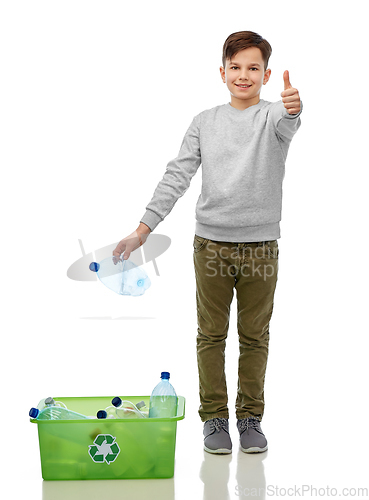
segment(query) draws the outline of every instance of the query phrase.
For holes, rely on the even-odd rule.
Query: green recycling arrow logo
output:
[[[94,440],[94,444],[89,446],[89,454],[92,459],[95,463],[102,463],[106,462],[108,465],[115,461],[120,452],[120,449],[118,445],[115,441],[116,438],[110,435],[99,434]]]

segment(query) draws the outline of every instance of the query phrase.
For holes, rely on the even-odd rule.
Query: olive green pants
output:
[[[217,242],[194,235],[194,263],[196,278],[196,293],[198,326],[197,345],[197,356],[199,377],[200,405],[199,414],[203,422],[213,418],[229,418],[227,390],[225,372],[225,348],[229,325],[230,311],[234,288],[237,294],[237,324],[239,341],[238,385],[236,403],[236,418],[241,419],[253,416],[261,420],[264,412],[264,385],[269,343],[269,324],[272,314],[278,270],[278,245],[277,240],[252,243]]]

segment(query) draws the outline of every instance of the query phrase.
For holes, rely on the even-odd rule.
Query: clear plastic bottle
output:
[[[136,405],[129,401],[123,400],[119,397],[115,397],[112,401],[112,405],[116,408],[116,417],[121,419],[124,418],[145,418],[145,415],[138,409]]]
[[[31,408],[29,414],[30,418],[35,418],[38,420],[71,420],[88,419],[89,417],[73,411],[69,410],[65,408],[53,405],[49,405],[51,406],[47,406],[41,411],[36,408]]]
[[[173,387],[169,382],[170,374],[169,372],[161,372],[161,381],[154,389],[150,397],[150,401],[149,418],[166,418],[175,416],[177,411],[177,396],[175,391]]]

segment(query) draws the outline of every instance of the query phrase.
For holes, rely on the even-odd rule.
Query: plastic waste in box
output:
[[[150,287],[151,281],[144,270],[129,260],[125,260],[121,257],[119,258],[112,256],[101,261],[100,263],[92,262],[89,267],[91,271],[96,272],[101,282],[110,289],[120,295],[127,295],[138,296],[143,295],[146,290]]]
[[[185,398],[178,396],[176,416],[168,418],[150,418],[106,419],[88,418],[76,420],[41,420],[31,417],[31,422],[37,425],[38,430],[42,475],[45,480],[117,479],[169,478],[174,476],[175,449],[177,422],[185,417]],[[60,397],[54,399],[65,404],[68,410],[84,415],[96,415],[97,410],[109,407],[113,398],[109,397],[86,397],[82,398]],[[149,396],[121,396],[121,400],[127,400],[136,405],[143,400],[148,406]]]
[[[103,410],[99,410],[96,415],[98,419],[113,418],[143,418],[148,417],[138,409],[142,407],[146,408],[144,401],[140,402],[136,405],[130,401],[123,400],[119,397],[115,397],[112,401],[112,405],[108,407]]]

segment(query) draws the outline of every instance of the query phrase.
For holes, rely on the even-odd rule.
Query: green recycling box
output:
[[[42,476],[44,480],[122,479],[171,478],[174,474],[175,446],[177,421],[184,419],[185,409],[185,397],[178,396],[177,413],[175,417],[165,418],[100,419],[94,418],[78,420],[43,420],[31,419],[31,423],[37,423],[38,429]],[[68,409],[89,416],[95,416],[98,410],[111,406],[112,397],[55,397],[54,399],[63,402]],[[122,399],[128,400],[135,404],[143,400],[149,405],[149,396],[121,396]]]

